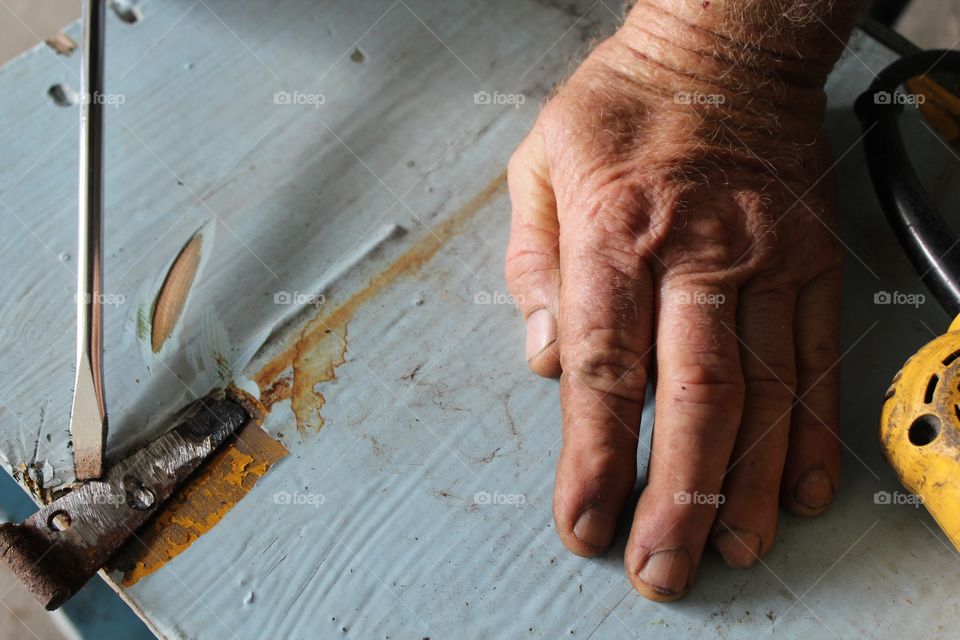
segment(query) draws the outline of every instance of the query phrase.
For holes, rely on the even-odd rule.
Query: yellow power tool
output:
[[[946,333],[927,344],[904,364],[886,393],[881,415],[880,439],[885,456],[906,488],[915,493],[956,547],[960,549],[960,453],[960,317],[957,317]]]
[[[864,145],[872,181],[884,213],[902,246],[923,281],[953,320],[947,332],[924,346],[906,362],[887,391],[881,411],[880,438],[883,453],[905,487],[916,494],[955,546],[960,550],[960,241],[932,206],[908,158],[897,122],[905,104],[925,104],[915,96],[931,97],[931,104],[922,110],[948,142],[956,143],[960,112],[955,108],[960,102],[940,85],[953,82],[947,72],[960,72],[960,52],[937,50],[921,52],[898,60],[881,73],[856,103],[856,110],[864,129]],[[904,84],[917,94],[911,97],[898,89]]]

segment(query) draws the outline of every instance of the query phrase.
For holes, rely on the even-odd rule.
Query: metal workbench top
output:
[[[875,500],[875,493],[901,490],[882,458],[875,437],[882,394],[906,357],[944,328],[949,320],[932,299],[914,306],[884,304],[880,292],[925,293],[884,222],[867,178],[852,101],[895,53],[859,31],[829,82],[828,128],[837,159],[842,237],[848,249],[844,319],[844,482],[828,514],[813,521],[783,515],[775,549],[750,570],[733,571],[708,552],[688,598],[665,606],[636,595],[622,570],[623,540],[598,560],[577,558],[565,551],[553,531],[550,503],[560,428],[557,383],[530,375],[522,358],[522,324],[501,276],[510,215],[503,168],[536,116],[539,103],[590,39],[612,31],[619,9],[609,2],[370,0],[362,2],[179,0],[141,2],[142,18],[131,25],[112,18],[108,24],[107,93],[115,99],[106,116],[106,293],[106,380],[111,427],[107,454],[115,458],[156,434],[171,411],[231,378],[253,392],[271,392],[265,431],[290,451],[269,469],[252,470],[256,455],[232,457],[240,487],[218,513],[194,512],[185,540],[151,540],[170,556],[138,574],[110,573],[123,595],[159,636],[214,638],[762,637],[950,637],[960,589],[957,555],[922,508]],[[75,109],[60,106],[47,94],[52,85],[78,86],[79,60],[39,46],[0,69],[0,263],[6,276],[0,283],[0,451],[4,466],[39,495],[73,481],[67,424],[72,380],[77,137]],[[157,349],[149,313],[174,259],[199,236],[195,272],[181,319]],[[912,113],[905,123],[916,161],[937,201],[958,203],[957,160]]]

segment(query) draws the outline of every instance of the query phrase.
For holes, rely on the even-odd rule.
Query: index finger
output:
[[[561,362],[561,401],[563,412],[563,444],[557,469],[554,512],[558,533],[568,549],[580,555],[595,555],[609,545],[636,480],[637,441],[645,393],[652,329],[652,277],[641,255],[627,250],[615,251],[616,243],[630,244],[625,238],[613,238],[581,223],[561,224],[561,293],[559,331]]]

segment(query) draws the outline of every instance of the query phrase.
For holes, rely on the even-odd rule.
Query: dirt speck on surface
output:
[[[55,35],[45,41],[46,45],[58,54],[63,55],[70,55],[76,50],[77,44],[71,37],[62,31],[58,31]]]

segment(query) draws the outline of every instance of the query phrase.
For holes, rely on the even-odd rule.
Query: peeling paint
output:
[[[135,321],[135,331],[137,340],[145,343],[149,341],[151,332],[150,323],[150,310],[145,303],[137,306]]]
[[[151,326],[151,348],[154,353],[158,353],[173,331],[185,307],[189,292],[197,273],[200,262],[203,236],[199,231],[185,244],[171,266],[153,304]]]
[[[12,474],[13,479],[26,489],[30,495],[41,504],[45,505],[53,502],[56,498],[54,490],[46,486],[42,465],[35,462],[31,463],[22,463],[13,469]]]
[[[224,517],[253,487],[272,465],[288,453],[286,448],[263,431],[258,422],[250,422],[237,433],[236,439],[225,443],[167,502],[161,509],[111,560],[108,571],[124,571],[123,584],[128,587],[156,571],[192,545],[195,540],[218,524]]]
[[[301,435],[321,428],[325,421],[320,412],[326,401],[322,393],[315,389],[316,385],[335,379],[335,369],[345,362],[348,346],[347,327],[357,310],[398,279],[415,272],[428,263],[446,244],[451,238],[462,231],[466,223],[489,202],[505,191],[507,174],[503,172],[486,185],[482,190],[448,219],[432,229],[418,242],[372,279],[365,287],[338,306],[328,305],[304,326],[297,337],[275,357],[264,365],[253,377],[261,390],[269,390],[272,403],[289,397],[296,418],[297,428]],[[292,385],[277,383],[292,370]]]

